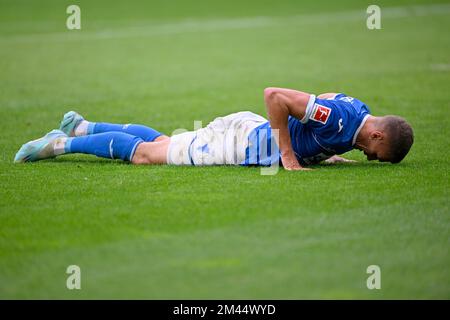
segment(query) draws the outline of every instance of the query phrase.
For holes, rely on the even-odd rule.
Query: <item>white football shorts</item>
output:
[[[249,134],[255,129],[269,120],[261,116],[248,111],[244,111],[216,118],[204,128],[199,129],[195,131],[186,132],[172,136],[167,155],[167,163],[173,165],[193,165],[197,166],[214,165],[241,165],[245,160]]]

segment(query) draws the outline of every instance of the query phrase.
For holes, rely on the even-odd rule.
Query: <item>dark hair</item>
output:
[[[399,163],[406,156],[410,149],[412,145],[414,140],[412,127],[408,123],[405,119],[397,116],[389,116],[391,115],[382,117],[382,129],[385,133],[387,137],[388,141],[388,160],[392,163]]]

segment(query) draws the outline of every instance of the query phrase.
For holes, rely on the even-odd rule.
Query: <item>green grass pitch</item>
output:
[[[242,298],[287,299],[318,298],[371,299],[450,298],[449,214],[450,8],[448,1],[380,1],[382,30],[366,29],[366,8],[373,1],[162,1],[23,1],[1,0],[0,5],[0,298],[89,298],[146,298],[155,299]],[[265,115],[262,91],[267,86],[289,87],[313,93],[344,92],[368,103],[374,115],[399,114],[411,122],[415,131],[415,144],[404,162],[398,165],[370,163],[356,150],[346,156],[359,162],[353,165],[317,166],[310,172],[280,172],[273,176],[261,176],[259,168],[138,166],[81,155],[70,155],[38,163],[15,165],[11,162],[20,145],[57,127],[65,111],[75,109],[91,121],[148,124],[168,134],[178,128],[193,129],[194,120],[208,121],[231,112],[248,110]],[[81,9],[81,30],[66,30],[66,6],[77,3]],[[81,266],[81,290],[66,289],[66,267],[73,264]],[[369,290],[366,286],[368,265],[381,266],[381,290]]]

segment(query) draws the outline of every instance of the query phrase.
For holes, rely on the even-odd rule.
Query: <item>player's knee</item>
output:
[[[150,160],[147,156],[145,145],[145,143],[140,143],[142,144],[139,144],[131,160],[131,163],[134,164],[150,164]]]
[[[134,164],[138,165],[149,164],[148,160],[146,159],[135,155],[132,160],[131,163]]]
[[[169,137],[165,135],[162,135],[158,137],[153,141],[156,142],[165,141],[171,138],[169,138]]]

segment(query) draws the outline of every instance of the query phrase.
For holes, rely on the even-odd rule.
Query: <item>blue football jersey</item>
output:
[[[292,142],[292,146],[300,163],[305,164],[314,164],[326,159],[336,154],[342,154],[353,149],[359,131],[362,127],[370,114],[369,107],[359,100],[341,93],[332,98],[324,99],[316,98],[312,96],[308,105],[304,118],[300,120],[293,117],[289,117],[289,129]]]
[[[331,98],[325,99],[320,99],[311,94],[304,118],[300,119],[290,116],[288,122],[289,130],[293,149],[300,164],[304,165],[317,163],[326,159],[336,154],[342,154],[353,149],[358,134],[370,114],[369,107],[359,100],[341,93]],[[249,148],[247,148],[247,157],[244,165],[271,165],[279,154],[279,150],[274,145],[269,121],[253,131],[249,137]]]

